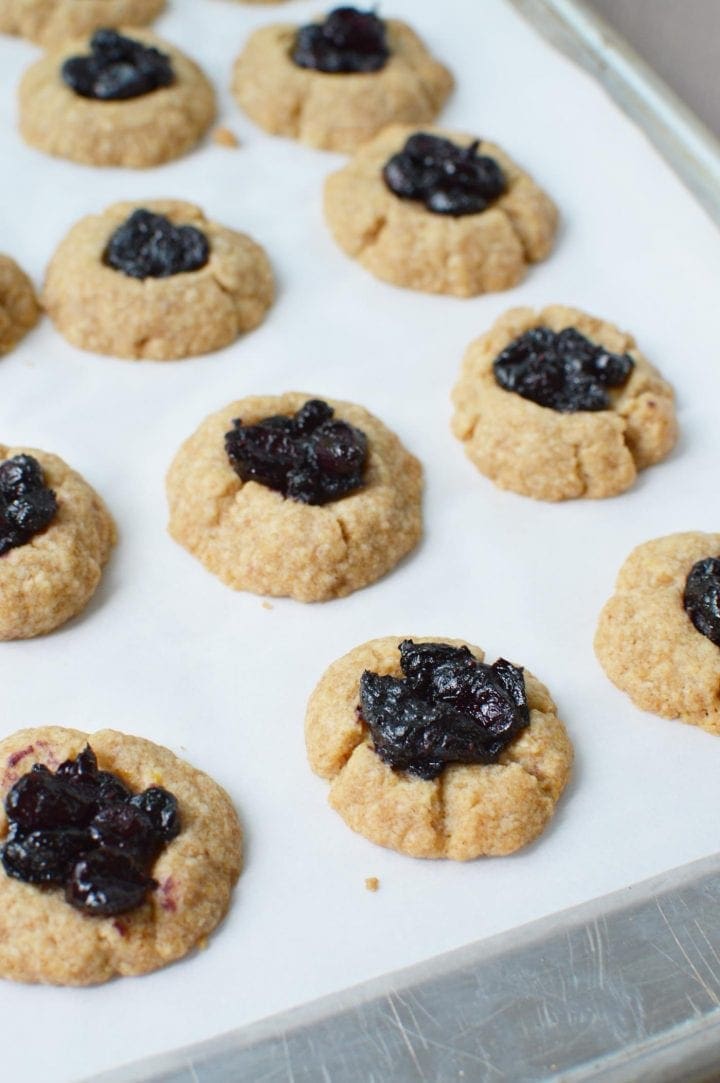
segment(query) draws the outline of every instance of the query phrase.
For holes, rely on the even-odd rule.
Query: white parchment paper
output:
[[[388,0],[382,10],[410,19],[457,75],[458,87],[442,121],[499,142],[547,188],[563,211],[556,252],[514,291],[465,301],[412,294],[378,282],[336,249],[322,221],[322,178],[343,159],[264,135],[239,113],[226,91],[232,60],[252,27],[281,18],[304,20],[319,8],[306,0],[263,9],[217,0],[174,0],[157,29],[201,61],[220,89],[222,118],[242,139],[238,150],[207,144],[180,162],[150,171],[95,170],[48,158],[24,146],[15,130],[14,87],[38,50],[19,39],[0,39],[0,249],[16,257],[38,281],[55,246],[75,219],[117,200],[175,196],[196,201],[215,219],[249,232],[266,246],[278,275],[279,297],[262,328],[221,353],[192,361],[135,364],[73,350],[46,321],[0,364],[0,439],[57,451],[99,488],[117,519],[121,540],[96,599],[82,617],[48,638],[0,646],[0,732],[51,722],[91,730],[111,726],[158,740],[220,780],[235,800],[246,830],[246,863],[228,919],[204,952],[146,978],[80,991],[0,984],[3,1078],[18,1083],[66,1083],[140,1056],[171,1049],[604,893],[713,851],[718,845],[719,738],[640,713],[606,680],[591,650],[596,617],[630,548],[649,537],[684,529],[717,530],[720,375],[717,322],[720,245],[715,229],[650,146],[592,81],[547,47],[501,0]],[[516,856],[462,865],[417,861],[384,851],[350,832],[325,803],[326,787],[306,766],[301,725],[307,696],[327,664],[362,640],[389,633],[459,636],[525,665],[548,684],[577,747],[576,775],[541,841]],[[341,601],[313,606],[232,593],[166,536],[163,475],[177,447],[207,413],[246,393],[273,393],[295,388],[363,403],[396,430],[427,467],[426,536],[420,549],[384,581]],[[465,345],[511,304],[576,303],[629,329],[677,390],[682,437],[676,452],[619,499],[552,506],[498,491],[469,464],[449,432],[449,395]],[[371,874],[382,881],[377,895],[363,888]]]

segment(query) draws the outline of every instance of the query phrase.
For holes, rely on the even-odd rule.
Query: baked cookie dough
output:
[[[577,497],[600,498],[618,494],[633,484],[638,471],[663,459],[675,444],[677,434],[673,390],[639,351],[632,336],[609,323],[571,308],[554,304],[538,312],[528,308],[515,308],[502,315],[488,332],[468,347],[452,398],[455,408],[452,430],[477,468],[500,487],[537,499],[556,501]],[[634,364],[625,385],[609,391],[609,409],[563,412],[541,405],[499,385],[493,373],[493,362],[517,337],[538,326],[557,332],[573,327],[593,343],[617,354],[628,354]]]
[[[0,464],[21,455],[31,456],[40,464],[46,486],[54,492],[57,500],[57,510],[49,525],[24,544],[9,549],[0,555],[0,640],[24,639],[50,632],[82,611],[96,589],[116,538],[114,523],[102,500],[84,479],[57,456],[38,450],[0,445]]]
[[[390,57],[380,70],[371,72],[330,73],[297,66],[290,56],[298,29],[296,25],[284,24],[262,27],[250,36],[233,69],[232,91],[238,104],[257,124],[270,133],[295,138],[313,147],[351,153],[389,123],[425,124],[436,117],[454,85],[451,73],[430,55],[422,41],[408,25],[398,20],[384,20]]]
[[[12,349],[37,322],[40,311],[30,279],[10,257],[0,254],[0,356]]]
[[[409,137],[417,133],[417,127],[391,125],[363,147],[347,165],[327,178],[324,198],[325,218],[337,244],[378,278],[411,289],[465,297],[510,288],[524,277],[528,264],[547,258],[552,246],[557,222],[557,209],[548,197],[498,146],[482,140],[478,152],[493,159],[500,166],[506,181],[506,191],[482,212],[455,217],[431,212],[417,200],[400,198],[384,183],[383,168],[392,156],[402,151]],[[423,133],[439,136],[467,148],[477,141],[470,136],[434,128],[422,128]]]
[[[350,828],[378,844],[416,857],[470,860],[483,855],[504,855],[515,851],[538,837],[547,825],[571,772],[573,748],[547,689],[527,671],[523,671],[530,721],[500,754],[498,762],[489,764],[448,764],[437,777],[429,780],[390,768],[375,751],[367,728],[359,714],[361,676],[364,671],[401,678],[399,646],[402,636],[374,639],[353,650],[329,666],[310,698],[305,719],[306,746],[312,771],[331,782],[329,802]],[[467,648],[481,662],[485,652],[459,640],[412,637],[414,644],[440,643]]]
[[[259,325],[274,297],[274,280],[265,251],[247,236],[208,220],[198,207],[178,200],[114,204],[101,214],[82,218],[61,242],[48,268],[42,302],[59,331],[73,344],[87,350],[130,359],[170,360],[217,350]],[[139,208],[166,217],[175,228],[190,226],[200,231],[209,243],[209,259],[199,270],[139,279],[105,264],[104,257],[112,236]]]
[[[52,47],[64,41],[79,37],[101,27],[135,26],[150,23],[165,6],[165,0],[2,0],[0,7],[0,32],[20,35],[45,47]]]
[[[142,28],[124,27],[122,33],[134,41],[156,48],[170,58],[175,80],[171,84],[125,100],[99,100],[81,96],[67,86],[60,75],[63,64],[70,57],[90,55],[89,37],[85,36],[55,47],[26,71],[19,88],[19,123],[21,134],[28,144],[46,153],[93,166],[150,167],[182,156],[196,144],[214,120],[216,110],[214,90],[199,67],[175,47]]]
[[[117,975],[128,976],[149,972],[177,960],[202,943],[224,917],[241,867],[241,829],[229,797],[213,780],[151,741],[109,730],[89,734],[56,726],[22,730],[0,742],[0,795],[2,802],[15,782],[39,762],[53,771],[64,761],[75,758],[89,742],[101,769],[114,772],[135,792],[161,785],[177,797],[182,830],[159,855],[151,873],[159,886],[140,907],[115,917],[89,916],[73,908],[64,899],[62,888],[43,888],[11,878],[0,866],[0,977],[18,981],[79,986],[103,982]],[[4,807],[0,804],[0,842],[8,835],[8,821]]]
[[[696,627],[683,604],[688,576],[697,562],[720,556],[720,534],[689,532],[675,534],[646,542],[632,551],[619,572],[614,593],[601,612],[594,642],[597,657],[610,680],[630,697],[638,707],[666,718],[677,719],[720,735],[720,704],[717,697],[720,684],[720,648]]]
[[[274,415],[292,415],[314,396],[293,391],[283,395],[246,397],[209,416],[182,446],[171,465],[167,479],[171,535],[229,587],[264,595],[289,596],[305,603],[344,596],[379,579],[418,544],[422,531],[421,507],[422,471],[418,461],[406,450],[395,435],[361,406],[325,399],[338,418],[365,432],[368,444],[362,487],[338,500],[320,505],[299,502],[255,481],[242,481],[230,464],[223,440],[237,417],[249,426]]]

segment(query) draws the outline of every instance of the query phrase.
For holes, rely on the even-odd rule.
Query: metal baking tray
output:
[[[56,449],[95,483],[116,513],[124,540],[88,618],[44,641],[2,647],[6,731],[44,720],[91,728],[110,724],[163,741],[214,775],[232,792],[248,830],[248,859],[229,919],[203,954],[150,978],[117,982],[108,990],[43,990],[4,984],[0,1002],[9,1032],[37,1035],[37,1012],[49,1029],[45,1042],[26,1037],[6,1067],[14,1083],[88,1078],[109,1083],[214,1083],[221,1080],[706,1079],[720,1060],[720,860],[713,826],[719,743],[706,734],[640,715],[585,659],[594,620],[621,560],[634,542],[674,529],[717,527],[701,500],[713,480],[711,422],[686,393],[680,423],[701,433],[626,497],[581,507],[551,508],[493,491],[448,443],[446,401],[463,345],[510,304],[566,300],[630,327],[676,385],[687,358],[666,364],[694,319],[712,355],[708,299],[685,285],[679,253],[677,332],[665,317],[653,333],[652,266],[687,242],[696,261],[718,268],[716,236],[637,132],[558,55],[547,65],[546,45],[531,38],[509,5],[602,81],[713,217],[720,215],[720,157],[716,142],[618,37],[576,0],[496,0],[479,7],[400,1],[394,6],[443,51],[444,21],[460,14],[476,32],[478,64],[485,48],[504,52],[508,90],[528,124],[508,129],[509,149],[554,194],[561,185],[541,151],[542,126],[591,124],[598,133],[598,188],[582,192],[586,213],[605,215],[603,172],[614,149],[640,170],[633,183],[683,218],[664,244],[623,253],[649,281],[624,311],[620,289],[603,295],[602,280],[613,274],[621,227],[607,225],[613,242],[599,252],[596,283],[572,293],[572,277],[588,276],[578,209],[568,199],[558,252],[517,290],[461,304],[393,291],[371,281],[320,239],[310,275],[301,260],[307,237],[297,219],[264,213],[258,191],[293,159],[306,171],[289,192],[323,238],[316,191],[335,160],[268,139],[239,117],[223,91],[223,119],[242,134],[239,152],[211,148],[150,174],[87,171],[16,148],[33,217],[5,216],[6,248],[39,277],[52,245],[76,217],[116,199],[171,194],[195,199],[220,220],[255,234],[280,261],[280,297],[263,330],[216,358],[155,367],[91,358],[62,343],[47,323],[0,367],[0,422],[4,438]],[[299,727],[305,697],[329,660],[370,635],[411,631],[461,635],[527,663],[551,687],[580,752],[576,777],[547,836],[521,857],[450,869],[389,855],[352,836],[324,805],[324,788],[304,768]],[[427,540],[419,555],[378,586],[325,609],[234,597],[164,539],[161,476],[176,445],[209,410],[242,394],[297,386],[363,402],[382,416],[428,464]],[[592,532],[604,560],[590,587],[574,566],[565,600],[553,612],[523,579],[504,605],[486,578],[468,601],[432,560],[469,517],[477,533],[457,557],[460,569],[516,543],[527,560],[533,537],[544,562],[532,575],[559,575],[567,556],[550,554],[555,534]],[[257,696],[237,711],[242,737],[215,741],[235,719],[216,720],[233,695],[254,693],[229,667],[218,621],[251,657],[240,675],[272,673],[273,656],[304,636],[309,652],[264,710]],[[221,81],[236,44],[215,69],[202,33],[212,13],[246,28],[282,16],[213,0],[175,0],[188,28],[183,42]],[[376,384],[339,366],[333,339],[355,311],[372,313],[380,329],[357,328],[357,337],[379,354],[366,365]],[[462,96],[463,66],[454,64],[462,88],[443,120],[505,142],[491,102]],[[521,75],[536,55],[559,77],[552,112],[541,113]],[[287,361],[300,340],[302,290],[320,315],[297,369]],[[277,984],[287,949],[287,991],[261,989],[256,1008],[242,996],[265,966]],[[267,732],[285,714],[288,747],[268,780]],[[347,287],[325,311],[322,261]],[[652,847],[652,831],[640,823],[634,852],[627,823],[649,811],[664,838]],[[627,733],[627,746],[605,762],[597,722],[606,721],[609,741]],[[414,375],[418,364],[425,380],[409,406],[391,398]],[[114,442],[107,425],[130,406],[133,424]],[[407,326],[434,311],[412,342],[412,357],[402,356]],[[167,642],[153,641],[155,608],[166,607]],[[447,593],[447,609],[415,594],[421,572],[433,600]],[[383,975],[375,940],[384,933],[391,973]],[[298,0],[287,15],[300,21],[318,6]],[[674,782],[673,815],[662,816],[659,801]],[[253,656],[250,635],[265,635],[268,654]],[[380,892],[366,895],[362,879],[380,873]],[[304,925],[313,904],[328,933]],[[243,923],[270,935],[242,942]],[[123,462],[123,441],[130,445],[134,487]],[[122,1067],[110,1067],[154,1049],[159,1054]],[[291,1008],[257,1022],[273,1002]],[[227,190],[236,184],[240,206],[234,216]],[[145,515],[148,545],[131,519]],[[31,684],[37,665],[47,667],[46,680]],[[592,826],[592,816],[604,818],[607,838]],[[587,847],[571,832],[588,824]],[[61,191],[60,210],[41,203]],[[2,103],[0,121],[11,123],[11,107]],[[152,1011],[165,1028],[153,1037]],[[388,355],[401,371],[386,376]],[[448,912],[456,929],[439,930]],[[9,178],[2,194],[18,195]],[[134,668],[117,666],[126,652]]]

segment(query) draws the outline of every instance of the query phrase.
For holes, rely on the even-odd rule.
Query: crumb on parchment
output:
[[[234,148],[239,146],[239,139],[230,128],[224,126],[220,126],[213,130],[212,136],[214,144],[229,148]]]

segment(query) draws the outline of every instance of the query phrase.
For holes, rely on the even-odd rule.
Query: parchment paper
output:
[[[154,975],[81,991],[1,984],[2,1078],[18,1083],[66,1083],[140,1056],[174,1048],[604,893],[713,851],[718,845],[719,738],[640,713],[604,676],[591,650],[596,617],[630,548],[648,538],[683,529],[717,530],[718,401],[720,394],[717,323],[720,244],[714,227],[644,139],[592,81],[544,44],[502,0],[388,0],[381,11],[409,19],[457,75],[458,87],[442,121],[499,142],[547,188],[562,209],[562,227],[555,253],[513,291],[464,301],[412,294],[378,282],[337,250],[322,221],[320,185],[341,158],[267,136],[239,113],[227,91],[231,61],[252,28],[270,20],[306,20],[320,5],[305,1],[260,8],[218,0],[173,0],[158,29],[201,62],[220,88],[222,118],[242,139],[238,150],[206,144],[179,163],[144,172],[92,169],[46,157],[24,146],[15,130],[14,87],[38,50],[16,39],[0,39],[0,245],[39,280],[56,244],[75,220],[116,200],[174,196],[197,201],[215,219],[249,232],[267,247],[279,280],[279,297],[262,328],[217,355],[173,363],[134,363],[86,354],[67,345],[47,320],[0,364],[0,440],[57,451],[99,489],[117,518],[121,541],[95,600],[82,617],[50,637],[0,646],[1,732],[51,722],[90,730],[111,726],[160,741],[215,777],[233,796],[246,830],[247,861],[228,920],[203,952]],[[460,636],[527,666],[550,687],[577,747],[576,775],[546,836],[517,856],[462,865],[417,861],[381,850],[350,831],[325,804],[326,787],[306,766],[301,725],[307,696],[330,660],[370,637],[391,633]],[[421,548],[385,580],[342,601],[312,606],[232,593],[167,537],[163,475],[177,447],[207,413],[242,395],[295,389],[362,402],[395,429],[427,467],[426,536]],[[498,490],[469,464],[449,430],[449,394],[466,344],[508,306],[557,302],[577,305],[633,330],[641,348],[677,388],[682,438],[671,460],[645,473],[630,492],[613,500],[546,505]],[[371,874],[382,881],[377,895],[363,888]]]

